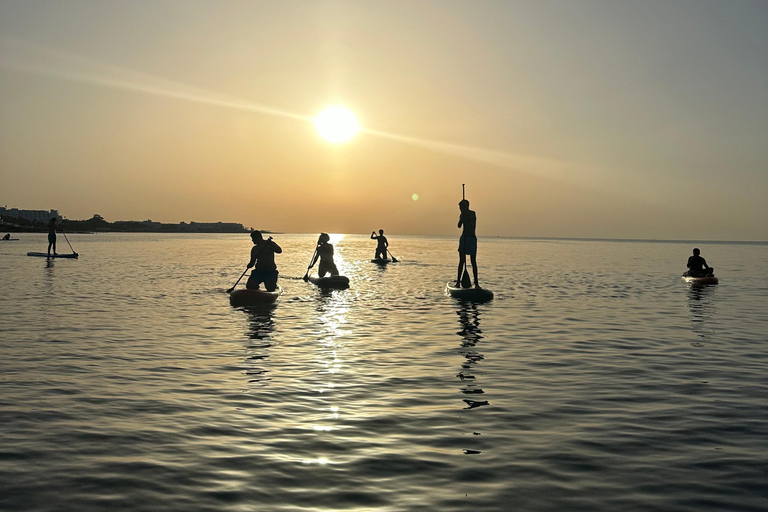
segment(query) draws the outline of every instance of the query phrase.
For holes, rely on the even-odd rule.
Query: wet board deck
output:
[[[698,284],[718,284],[719,280],[717,277],[713,276],[696,277],[683,275],[682,277],[687,283]]]
[[[49,255],[48,253],[36,252],[27,252],[27,256],[39,257],[54,258],[78,258],[80,254],[76,253],[68,254],[63,254]]]
[[[329,277],[309,277],[309,281],[318,286],[324,288],[337,288],[341,289],[349,287],[349,279],[345,276],[331,276]]]
[[[493,299],[494,295],[492,291],[484,288],[478,288],[473,286],[469,288],[456,287],[455,282],[448,282],[445,287],[446,293],[452,297],[463,300],[474,301],[479,302]]]
[[[256,306],[265,304],[274,303],[283,292],[282,288],[279,285],[276,290],[270,292],[263,289],[258,290],[244,289],[233,290],[230,294],[230,304],[233,306],[245,307],[250,306]]]

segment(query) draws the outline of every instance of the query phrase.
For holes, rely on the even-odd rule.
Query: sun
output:
[[[314,119],[314,125],[320,135],[326,140],[333,143],[343,143],[349,141],[353,136],[359,132],[360,128],[357,118],[350,110],[342,106],[330,106],[321,111]]]

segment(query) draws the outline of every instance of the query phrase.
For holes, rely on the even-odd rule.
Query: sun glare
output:
[[[340,106],[332,106],[326,108],[314,118],[314,124],[319,134],[326,140],[333,143],[343,143],[349,141],[360,129],[358,121],[355,115],[347,108]]]

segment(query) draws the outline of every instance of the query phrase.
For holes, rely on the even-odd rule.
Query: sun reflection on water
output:
[[[340,398],[336,387],[341,387],[342,379],[348,369],[345,363],[345,336],[349,335],[349,330],[345,328],[348,321],[348,315],[351,305],[346,291],[334,290],[327,293],[318,294],[316,344],[315,356],[317,364],[317,371],[321,379],[316,390],[322,397],[319,413],[323,419],[311,419],[311,430],[321,437],[338,429],[341,408],[339,404],[333,403]],[[303,464],[331,464],[332,462],[321,454],[317,454],[318,458],[314,459],[302,460]]]

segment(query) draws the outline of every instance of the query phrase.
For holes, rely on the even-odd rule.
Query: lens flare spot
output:
[[[411,195],[413,201],[418,201],[419,197],[419,195],[414,193],[412,196]]]

